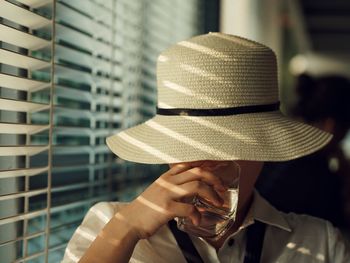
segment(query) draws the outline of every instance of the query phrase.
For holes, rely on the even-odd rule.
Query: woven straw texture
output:
[[[158,115],[144,123],[107,138],[107,144],[112,151],[121,158],[131,161],[143,163],[172,163],[199,160],[245,160],[268,161],[282,161],[294,159],[311,153],[321,148],[330,141],[331,135],[308,125],[297,122],[286,117],[278,111],[261,113],[251,113],[227,116],[204,117],[192,116],[166,116]],[[166,50],[159,56],[157,66],[158,98],[158,107],[165,108],[176,108],[207,109],[269,104],[278,102],[277,68],[275,55],[272,50],[258,43],[235,36],[218,33],[211,33],[192,38],[186,41],[182,41]]]
[[[272,50],[262,45],[242,38],[216,33],[212,33],[195,37],[189,40],[180,42],[162,53],[158,59],[157,68],[158,100],[158,105],[163,108],[219,108],[252,105],[269,104],[278,101],[277,67],[275,55]]]

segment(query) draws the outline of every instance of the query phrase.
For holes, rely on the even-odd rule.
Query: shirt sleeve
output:
[[[340,263],[349,263],[350,261],[350,252],[349,241],[344,238],[340,231],[336,228],[329,222],[327,222],[327,228],[329,248],[329,253],[330,257],[329,262]]]
[[[117,211],[117,207],[116,203],[104,202],[100,202],[91,207],[85,216],[80,226],[75,231],[66,248],[62,263],[67,263],[78,262],[85,252],[96,238],[98,234],[114,215]]]

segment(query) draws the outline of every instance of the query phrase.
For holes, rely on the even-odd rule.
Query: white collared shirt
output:
[[[244,222],[238,231],[227,238],[223,245],[218,251],[204,240],[198,237],[190,236],[204,262],[209,263],[220,262],[224,263],[243,262],[244,258],[247,226],[254,223],[255,219],[267,224],[261,260],[262,263],[350,263],[350,250],[339,231],[327,221],[306,215],[299,215],[292,213],[286,214],[278,211],[255,191],[252,205]],[[80,259],[97,235],[123,204],[116,202],[103,202],[97,204],[90,209],[68,244],[62,263],[76,262]],[[168,226],[164,225],[150,239],[140,240],[136,246],[130,262],[135,263],[187,263]]]

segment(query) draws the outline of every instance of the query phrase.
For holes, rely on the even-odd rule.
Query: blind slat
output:
[[[119,97],[115,97],[111,98],[110,96],[104,95],[100,95],[95,97],[95,101],[97,104],[101,104],[108,105],[112,104],[113,107],[121,107],[121,106],[123,102],[121,98]]]
[[[110,131],[109,129],[95,129],[76,127],[68,127],[58,126],[54,126],[54,130],[55,134],[59,135],[63,135],[82,136],[87,136],[104,137],[108,135],[109,135]]]
[[[105,7],[95,1],[91,1],[91,5],[83,5],[82,7],[80,0],[61,0],[61,1],[70,6],[76,9],[80,10],[89,16],[94,18],[96,20],[104,20],[102,21],[110,26],[112,26],[112,12],[114,12],[110,9],[113,7],[107,8]],[[106,2],[106,0],[103,1]]]
[[[59,106],[54,106],[55,116],[61,116],[71,118],[85,119],[89,119],[92,118],[93,114],[92,112],[88,110],[84,110],[67,108]]]
[[[93,39],[87,35],[67,27],[58,23],[56,23],[56,39],[58,44],[62,41],[78,47],[81,49],[86,50],[91,53],[93,52]]]
[[[16,1],[31,7],[34,8],[35,8],[42,7],[40,6],[46,5],[52,2],[52,0],[16,0]]]
[[[8,50],[1,48],[0,49],[0,63],[11,65],[11,66],[23,68],[31,70],[35,70],[46,67],[50,66],[50,63],[44,60],[38,59],[33,57],[27,56]]]
[[[28,176],[34,176],[48,171],[48,167],[40,167],[38,168],[30,168],[22,169],[4,170],[0,170],[0,179],[13,177]]]
[[[0,110],[4,110],[22,112],[31,112],[31,113],[35,112],[49,109],[50,106],[47,104],[37,103],[21,101],[6,99],[0,98]]]
[[[55,106],[54,111],[55,116],[65,117],[70,118],[84,119],[103,120],[111,120],[117,123],[118,123],[123,120],[122,119],[122,114],[120,113],[114,113],[112,117],[111,114],[107,112],[93,112],[88,110],[84,110],[74,109],[57,106]]]
[[[53,172],[55,173],[74,172],[85,170],[87,169],[92,170],[99,170],[106,169],[110,167],[110,164],[108,163],[97,163],[93,162],[95,163],[80,165],[72,165],[58,166],[54,166],[53,168]],[[115,166],[119,165],[117,163],[112,163],[112,165],[114,164]]]
[[[84,136],[89,136],[94,134],[92,129],[88,128],[74,127],[68,127],[58,126],[54,126],[54,130],[56,135],[67,135]]]
[[[0,146],[0,156],[31,156],[39,153],[44,151],[48,149],[48,146]]]
[[[121,113],[115,113],[111,116],[108,112],[102,112],[98,113],[95,113],[94,116],[97,120],[100,120],[111,121],[116,124],[121,122],[123,121],[123,117]]]
[[[2,195],[0,197],[0,201],[1,201],[18,198],[27,197],[31,197],[36,195],[45,194],[47,193],[47,188],[42,189],[27,191],[18,192],[14,194],[10,194]]]
[[[84,154],[107,153],[109,152],[109,148],[105,145],[94,146],[76,145],[72,146],[68,145],[55,145],[57,146],[53,146],[53,150],[54,154],[59,155],[65,155],[65,154],[69,155],[80,154]],[[1,156],[1,152],[0,150],[0,154]]]
[[[50,41],[48,41],[28,33],[23,32],[14,28],[1,24],[0,25],[0,30],[1,40],[10,44],[31,50],[37,50],[50,45]]]
[[[42,235],[45,234],[45,231],[38,231],[40,232],[36,232],[36,233],[24,236],[21,236],[11,240],[5,242],[0,244],[0,247],[4,246],[21,241],[24,239],[31,239]]]
[[[75,30],[62,25],[57,23],[56,26],[56,37],[59,44],[60,40],[71,44],[75,46],[79,44],[79,48],[85,49],[86,50],[92,54],[105,56],[103,57],[108,58],[109,58],[112,51],[112,47],[111,46],[100,41],[94,39],[90,36]]]
[[[25,257],[22,257],[12,262],[13,263],[24,263],[29,261],[34,260],[41,256],[45,255],[46,251],[47,250],[42,250],[44,251],[37,252],[29,255]]]
[[[25,78],[7,74],[1,73],[0,74],[0,86],[3,87],[16,90],[28,91],[32,92],[40,90],[49,87],[50,83]]]
[[[56,21],[61,22],[59,21],[64,21],[64,23],[73,26],[79,30],[80,30],[91,35],[93,35],[94,31],[94,22],[92,19],[85,15],[72,9],[65,5],[58,3],[56,9],[57,7],[58,14],[56,18]]]
[[[0,226],[3,225],[16,222],[22,220],[29,219],[43,215],[46,215],[47,213],[47,209],[43,209],[36,211],[18,215],[5,218],[0,219]]]
[[[93,77],[91,73],[92,72],[87,72],[83,70],[79,70],[60,65],[59,64],[55,66],[56,74],[56,78],[63,78],[68,79],[74,81],[78,81],[81,83],[91,84],[94,83]]]
[[[0,133],[7,134],[33,134],[38,133],[42,131],[47,130],[49,127],[49,125],[38,125],[24,124],[6,123],[2,122],[1,124],[0,122]]]
[[[56,78],[63,78],[74,81],[80,81],[78,82],[92,85],[90,84],[95,84],[106,89],[108,89],[111,83],[111,80],[107,78],[102,77],[98,77],[91,74],[91,72],[86,72],[88,71],[74,69],[66,66],[60,65],[55,65],[55,70],[56,70],[55,74]]]
[[[56,145],[58,146],[53,146],[53,153],[57,155],[62,155],[85,154],[93,154],[94,152],[94,148],[90,146],[83,146],[79,145],[69,146]]]
[[[88,67],[90,68],[95,67],[96,70],[99,71],[105,72],[109,72],[110,68],[110,62],[104,59],[96,57],[94,57],[89,54],[70,48],[57,44],[56,47],[56,52],[55,61],[57,64],[61,60],[67,61],[73,63],[77,65]]]
[[[21,25],[32,29],[36,29],[50,24],[51,22],[50,20],[44,17],[34,13],[28,10],[11,3],[6,1],[0,1],[0,16]]]
[[[62,86],[56,85],[55,88],[55,95],[59,97],[66,98],[70,98],[70,99],[79,101],[84,102],[89,102],[93,100],[92,94],[90,92],[86,91],[79,90]]]
[[[98,23],[89,17],[80,13],[65,5],[59,4],[58,3],[57,8],[59,15],[56,19],[59,21],[63,21],[83,31],[84,31],[92,36],[96,39],[102,39],[106,42],[111,43],[111,33],[107,26],[101,25],[103,24]],[[104,18],[107,19],[107,17]]]
[[[112,4],[112,1],[114,0],[91,0],[94,2],[100,5],[109,10],[111,10],[112,13],[113,2]]]
[[[93,187],[105,185],[108,183],[108,180],[100,180],[96,182],[89,182],[74,184],[67,185],[63,186],[55,187],[52,188],[52,193],[55,193],[68,191],[80,189],[88,189],[89,187]]]

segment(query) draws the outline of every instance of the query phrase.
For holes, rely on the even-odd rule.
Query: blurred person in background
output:
[[[350,127],[350,80],[341,76],[331,75],[314,78],[303,73],[298,78],[296,88],[297,102],[292,110],[292,115],[318,128],[333,134],[332,140],[325,148],[313,154],[290,161],[278,163],[274,162],[266,163],[257,183],[257,190],[277,208],[285,212],[303,213],[329,220],[335,225],[348,232],[350,227],[350,169],[349,162],[344,155],[341,144]]]

